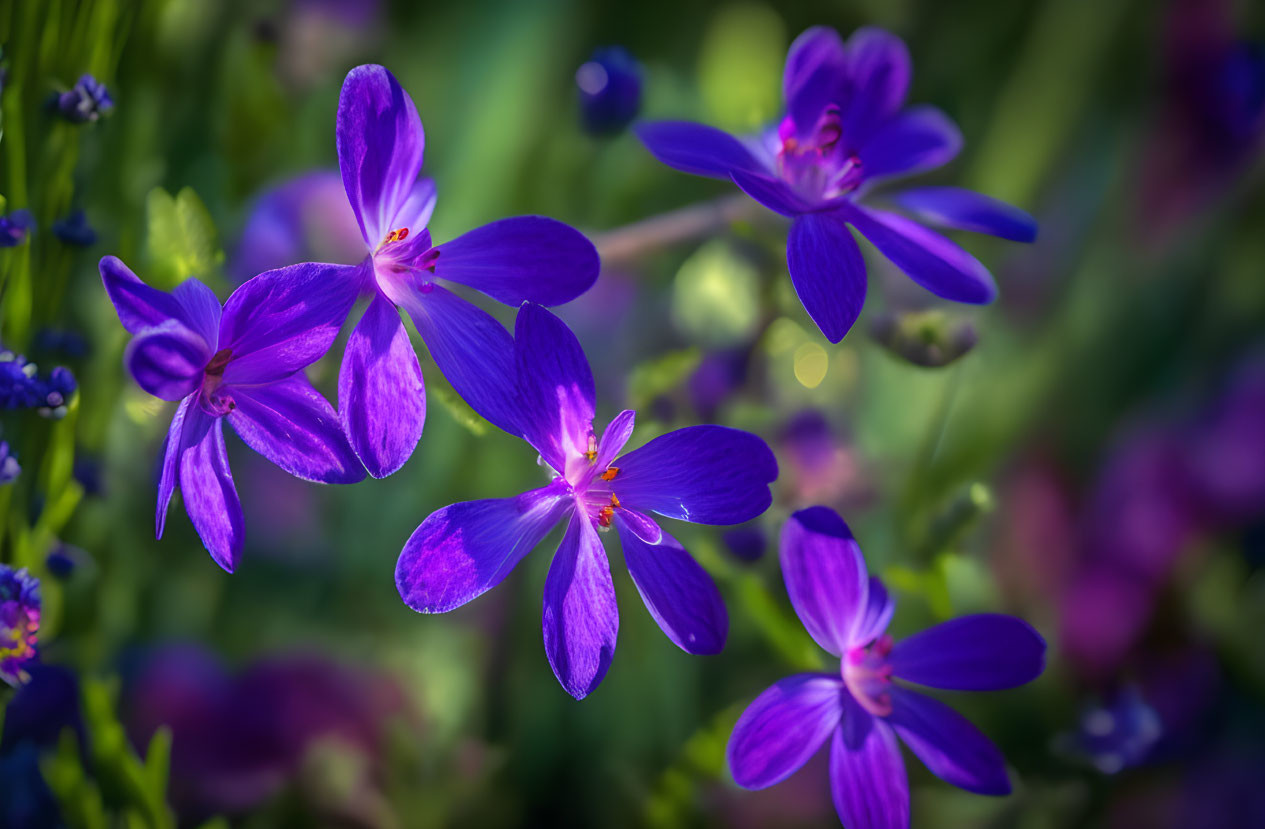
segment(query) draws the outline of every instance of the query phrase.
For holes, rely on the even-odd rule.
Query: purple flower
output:
[[[596,135],[619,133],[636,117],[640,108],[642,85],[642,70],[635,58],[623,47],[613,46],[596,49],[588,61],[578,68],[575,78],[579,93],[581,113],[585,129]]]
[[[1103,774],[1112,775],[1147,761],[1164,732],[1163,725],[1156,710],[1144,699],[1136,687],[1130,686],[1117,692],[1108,703],[1096,704],[1086,707],[1081,713],[1076,731],[1061,736],[1058,743],[1065,753],[1082,758]]]
[[[24,242],[35,225],[32,214],[28,210],[20,209],[12,212],[6,216],[0,216],[0,247],[14,247]]]
[[[37,408],[42,416],[58,418],[66,413],[65,406],[77,387],[73,374],[65,367],[57,367],[46,377],[39,377],[37,365],[10,351],[0,349],[0,408],[8,409]]]
[[[635,412],[624,410],[611,421],[599,440],[594,431],[595,385],[588,363],[574,335],[553,314],[527,303],[519,311],[515,333],[517,430],[537,450],[553,477],[548,485],[514,497],[454,504],[429,515],[408,540],[396,566],[396,584],[406,605],[422,613],[451,611],[495,586],[562,520],[568,527],[551,565],[545,588],[543,618],[545,650],[556,676],[568,692],[580,700],[599,685],[613,657],[618,625],[614,586],[598,531],[617,528],[628,569],[651,615],[674,643],[693,655],[720,652],[729,628],[724,603],[711,577],[647,513],[703,524],[736,524],[757,517],[772,503],[768,485],[777,475],[776,459],[762,440],[749,433],[718,426],[694,426],[665,434],[622,456],[618,455],[633,432]]]
[[[100,269],[104,285],[124,327],[134,335],[124,358],[132,375],[143,389],[160,399],[180,402],[167,435],[156,515],[156,536],[161,538],[172,491],[180,486],[187,514],[217,564],[232,573],[243,546],[243,515],[228,463],[221,422],[224,417],[251,448],[294,476],[323,483],[353,483],[365,475],[339,426],[337,413],[304,376],[303,369],[328,351],[355,296],[355,285],[338,278],[339,266],[304,264],[263,273],[236,289],[222,308],[211,290],[195,279],[188,279],[169,294],[146,285],[115,256],[101,259]]]
[[[439,368],[460,396],[490,422],[513,431],[507,404],[509,379],[513,377],[513,340],[495,319],[437,282],[440,278],[460,283],[505,303],[538,302],[549,305],[567,302],[586,290],[598,276],[599,263],[595,249],[583,235],[556,220],[532,216],[503,219],[434,247],[425,226],[435,206],[435,186],[430,179],[420,179],[424,139],[422,125],[412,101],[391,73],[381,66],[367,65],[351,70],[342,88],[337,119],[337,147],[343,183],[369,254],[359,266],[331,268],[330,279],[346,282],[372,300],[348,341],[339,377],[339,414],[351,445],[372,476],[385,477],[404,465],[421,436],[425,413],[425,396],[420,366],[396,309],[403,309],[411,317]]]
[[[53,102],[56,112],[72,123],[94,122],[113,108],[114,103],[105,86],[89,74],[83,74],[71,89],[56,96]]]
[[[86,215],[82,209],[77,209],[62,219],[53,223],[52,228],[54,234],[58,239],[67,244],[80,247],[88,247],[95,243],[97,239],[96,231],[88,223]]]
[[[22,685],[29,677],[28,668],[36,663],[38,656],[36,644],[41,612],[41,602],[38,580],[29,574],[25,568],[16,570],[5,564],[0,564],[0,679],[14,686]]]
[[[11,451],[9,445],[6,441],[0,441],[0,485],[5,485],[13,482],[21,474],[21,468],[16,457]]]
[[[788,114],[777,128],[744,141],[705,125],[686,122],[653,122],[640,125],[636,132],[653,155],[667,165],[690,174],[729,179],[765,207],[792,218],[787,253],[791,280],[807,312],[831,343],[840,341],[858,318],[866,293],[866,272],[861,252],[847,227],[853,227],[918,284],[941,298],[979,305],[993,301],[997,291],[989,271],[956,243],[899,214],[860,205],[858,200],[883,180],[935,169],[955,158],[963,143],[958,129],[941,110],[926,106],[904,107],[912,70],[908,53],[902,40],[877,28],[860,28],[845,44],[835,30],[817,26],[806,31],[790,46],[783,83]],[[1036,238],[1036,224],[1030,216],[1014,207],[971,191],[950,187],[924,187],[895,195],[897,206],[931,223],[1029,243]]]
[[[951,690],[994,690],[1018,686],[1038,677],[1044,668],[1045,642],[1024,620],[992,614],[961,617],[936,626],[896,644],[885,632],[895,608],[880,580],[868,576],[860,548],[839,515],[826,507],[814,507],[794,513],[784,527],[779,555],[792,605],[815,641],[842,661],[838,673],[794,675],[772,685],[747,708],[736,724],[726,752],[735,781],[744,788],[761,789],[779,782],[798,770],[829,738],[832,792],[839,817],[848,829],[908,826],[910,806],[907,781],[897,737],[935,774],[947,782],[979,794],[1000,795],[1010,792],[1002,755],[975,727],[949,707],[893,680]]]

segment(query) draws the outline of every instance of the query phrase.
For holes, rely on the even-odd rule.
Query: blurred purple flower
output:
[[[41,602],[38,579],[30,575],[25,568],[16,570],[5,564],[0,564],[0,679],[16,687],[29,679],[29,670],[38,660],[37,640],[41,613]]]
[[[11,451],[9,445],[6,441],[0,441],[0,485],[5,485],[13,482],[21,474],[21,467],[16,457]]]
[[[87,338],[77,331],[48,328],[41,328],[36,334],[34,342],[34,350],[38,353],[50,353],[76,359],[87,357],[91,350]]]
[[[288,180],[265,192],[255,201],[240,240],[231,271],[240,282],[256,274],[306,260],[344,264],[356,264],[364,258],[364,244],[357,221],[345,194],[340,174],[336,171],[313,171]]]
[[[114,103],[105,86],[89,74],[83,74],[71,89],[55,96],[52,103],[55,111],[65,119],[73,123],[81,123],[94,122],[113,109]]]
[[[1239,526],[1265,515],[1265,457],[1265,357],[1256,353],[1232,371],[1224,389],[1216,399],[1178,439],[1182,456],[1181,465],[1201,520],[1211,526]]]
[[[378,0],[292,0],[280,20],[278,65],[281,73],[289,83],[301,88],[311,87],[324,80],[328,73],[341,69],[355,62],[355,56],[370,49],[379,29],[383,4]]]
[[[339,426],[337,414],[302,372],[328,350],[356,296],[355,284],[337,277],[338,266],[306,264],[265,272],[236,289],[223,308],[210,289],[195,279],[188,279],[169,294],[146,285],[115,256],[101,259],[100,270],[105,287],[124,327],[134,335],[124,359],[140,387],[160,399],[180,402],[167,436],[156,515],[156,536],[162,538],[170,496],[179,484],[187,513],[208,551],[220,566],[232,573],[244,544],[242,510],[228,463],[221,422],[225,417],[251,448],[294,476],[323,483],[353,483],[365,475]]]
[[[779,449],[786,462],[786,483],[795,503],[828,502],[842,502],[849,503],[866,500],[871,492],[856,452],[841,438],[823,414],[815,410],[804,410],[791,417],[783,428],[778,440]]]
[[[623,456],[617,456],[633,432],[635,413],[628,409],[613,418],[599,441],[594,431],[595,387],[589,364],[574,335],[557,318],[539,306],[525,303],[518,314],[515,336],[517,392],[501,419],[518,424],[513,431],[534,447],[555,476],[547,486],[510,498],[457,503],[429,515],[408,540],[397,563],[396,583],[405,604],[421,613],[445,612],[461,606],[498,584],[561,520],[568,528],[553,560],[545,586],[543,628],[546,653],[556,676],[567,692],[581,700],[601,683],[614,654],[619,615],[608,562],[598,532],[616,526],[630,574],[652,616],[671,641],[690,654],[719,653],[727,637],[728,617],[716,585],[687,551],[646,513],[702,524],[738,524],[762,514],[772,502],[768,484],[777,477],[776,461],[764,442],[752,434],[720,426],[696,426],[670,432]]]
[[[431,179],[420,178],[424,140],[422,125],[412,101],[391,73],[381,66],[366,65],[351,70],[342,88],[337,119],[337,145],[343,182],[368,252],[360,266],[327,266],[330,279],[372,299],[348,341],[339,377],[339,414],[354,451],[375,478],[392,474],[408,459],[421,436],[425,414],[425,394],[420,367],[397,310],[408,312],[442,373],[461,397],[486,419],[505,429],[512,425],[499,419],[513,376],[513,339],[493,317],[436,282],[440,278],[458,282],[511,305],[532,301],[550,305],[564,303],[584,292],[596,279],[600,265],[593,245],[573,228],[551,219],[527,216],[501,220],[469,232],[448,243],[433,247],[426,226],[435,205],[435,188]]]
[[[636,116],[640,108],[642,85],[642,69],[636,59],[622,46],[598,48],[577,71],[575,78],[579,94],[581,113],[585,128],[592,134],[599,135],[618,133],[627,127]]]
[[[299,772],[306,755],[317,742],[330,740],[378,765],[382,759],[389,725],[412,721],[415,717],[398,684],[390,677],[316,656],[279,655],[262,658],[233,676],[210,654],[192,646],[169,646],[151,653],[129,684],[124,706],[128,731],[135,745],[144,746],[160,725],[172,729],[171,797],[185,818],[204,818],[212,813],[243,814],[280,792]]]
[[[0,825],[13,829],[46,829],[63,826],[57,805],[40,772],[41,752],[56,747],[61,736],[69,729],[75,734],[80,746],[81,756],[86,757],[86,737],[79,705],[79,686],[75,674],[64,668],[47,665],[32,665],[29,681],[18,689],[6,706],[0,748]]]
[[[1087,707],[1081,712],[1075,732],[1064,735],[1059,739],[1059,746],[1066,753],[1086,760],[1102,774],[1112,775],[1147,761],[1163,734],[1163,727],[1158,714],[1146,701],[1136,687],[1130,686],[1115,693],[1109,703],[1099,703]]]
[[[751,356],[750,345],[707,353],[688,380],[688,390],[694,408],[702,419],[711,421],[724,403],[744,385]]]
[[[0,216],[0,248],[7,247],[14,247],[23,243],[36,225],[32,215],[28,210],[20,209],[11,212],[6,216]]]
[[[90,246],[96,242],[97,238],[96,231],[89,225],[86,215],[82,209],[78,209],[52,224],[52,230],[56,238],[67,244],[82,247]]]
[[[1016,687],[1039,677],[1045,666],[1045,642],[1029,624],[1015,617],[993,614],[967,616],[945,622],[896,644],[885,632],[895,608],[880,580],[869,576],[860,548],[840,516],[826,507],[814,507],[794,513],[783,528],[780,551],[782,568],[793,607],[815,642],[842,661],[838,674],[797,674],[773,684],[748,707],[736,723],[726,753],[735,782],[747,789],[763,789],[795,773],[829,739],[831,788],[840,819],[848,829],[909,826],[909,787],[897,737],[940,779],[979,794],[1004,795],[1011,790],[1000,750],[963,717],[940,702],[895,683],[894,679],[934,688],[981,691]]]
[[[767,544],[767,536],[762,527],[756,524],[738,527],[725,531],[722,535],[722,540],[730,554],[743,562],[754,562],[763,557]]]
[[[848,226],[855,228],[916,283],[940,297],[965,303],[991,303],[997,290],[989,271],[956,243],[899,214],[859,205],[876,182],[939,168],[957,156],[963,142],[957,127],[939,110],[928,106],[904,107],[913,68],[904,42],[877,28],[859,28],[845,44],[835,30],[817,26],[802,33],[791,46],[782,80],[788,113],[776,129],[743,141],[712,127],[686,122],[650,122],[635,130],[656,159],[684,173],[731,180],[763,206],[793,219],[787,249],[789,273],[804,308],[830,342],[839,342],[858,318],[866,292],[866,265]],[[1019,209],[971,191],[949,187],[923,187],[895,195],[898,206],[928,222],[1024,242],[1036,240],[1035,220]]]
[[[0,349],[0,408],[7,409],[37,408],[42,416],[58,418],[65,414],[65,406],[77,387],[73,374],[64,367],[56,367],[45,377],[39,376],[37,366],[11,351]]]

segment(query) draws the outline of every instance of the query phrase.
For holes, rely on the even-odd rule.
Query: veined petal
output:
[[[643,122],[634,127],[634,132],[655,158],[665,165],[689,174],[718,178],[728,178],[734,169],[765,172],[764,167],[737,138],[716,128],[696,123],[679,121]]]
[[[539,216],[522,216],[497,221],[470,231],[438,247],[439,257],[435,262],[435,275],[474,288],[501,302],[514,306],[528,301],[550,306],[568,302],[588,290],[597,278],[600,266],[597,250],[583,234],[562,222]]]
[[[579,460],[587,449],[595,408],[595,384],[588,361],[575,336],[561,320],[540,306],[528,303],[519,310],[515,331],[516,378],[521,408],[519,415],[521,433],[556,471],[565,472],[568,461]]]
[[[934,699],[898,686],[891,686],[893,711],[888,720],[897,733],[932,773],[949,783],[971,792],[987,795],[1004,795],[1010,792],[1004,760],[998,748],[956,711]]]
[[[867,287],[865,265],[859,248],[842,219],[829,213],[815,213],[797,217],[792,224],[787,246],[788,268],[797,293],[806,311],[829,341],[836,344],[847,334],[859,315],[863,306]]]
[[[951,240],[903,216],[848,204],[840,209],[842,215],[889,259],[919,285],[936,295],[954,301],[973,304],[985,304],[995,300],[997,289],[991,275],[976,259]]]
[[[481,416],[510,434],[520,435],[514,389],[514,340],[502,325],[487,313],[441,286],[431,284],[422,289],[407,291],[401,298],[401,305],[414,322],[437,366],[456,392]]]
[[[824,26],[815,26],[801,33],[790,46],[784,70],[783,92],[788,112],[799,131],[805,133],[813,129],[827,105],[839,102],[846,88],[848,67],[844,44],[836,29]]]
[[[231,384],[257,384],[281,379],[318,360],[331,346],[357,298],[363,277],[360,267],[310,263],[304,263],[259,274],[236,289],[226,302],[220,328],[218,348],[231,350],[231,357],[224,374],[224,382]]]
[[[155,521],[155,533],[157,539],[161,539],[164,532],[169,503],[178,479],[180,457],[185,447],[183,441],[184,430],[183,426],[190,408],[197,406],[196,396],[192,395],[182,400],[177,409],[170,424],[164,446],[164,456],[159,479]]]
[[[1019,242],[1035,242],[1037,235],[1037,224],[1031,215],[1005,202],[965,189],[953,187],[924,187],[905,190],[894,197],[897,204],[930,223],[952,228],[982,233]]]
[[[662,531],[658,544],[649,544],[628,526],[620,509],[616,522],[627,566],[647,609],[668,638],[685,652],[693,654],[717,654],[724,648],[728,630],[728,616],[723,600],[712,578],[674,538]]]
[[[867,605],[868,591],[868,575],[861,550],[847,526],[837,513],[827,507],[817,506],[795,512],[784,524],[780,544],[780,559],[788,594],[795,610],[808,632],[819,645],[838,657],[855,644],[864,644],[855,640],[854,631]]]
[[[396,307],[381,294],[376,294],[348,340],[339,374],[339,413],[344,430],[355,452],[373,477],[382,478],[394,473],[407,461],[420,439],[425,421],[425,390],[420,366]]]
[[[364,469],[344,435],[337,413],[301,372],[269,385],[231,388],[235,408],[227,417],[238,434],[247,445],[285,471],[302,479],[324,483],[354,483],[364,478]]]
[[[407,541],[397,562],[395,576],[398,591],[405,604],[418,612],[431,613],[447,612],[472,600],[502,581],[519,561],[537,545],[572,506],[564,486],[550,485],[512,498],[483,500],[453,504],[429,515]]]
[[[862,736],[856,745],[848,745],[844,738],[844,728],[837,729],[833,736],[830,761],[831,790],[837,813],[843,825],[849,829],[908,829],[910,820],[910,801],[907,776],[896,737],[891,728],[885,722],[873,718],[858,706],[852,705],[845,716],[862,716],[871,718],[870,727],[859,730]]]
[[[886,631],[894,614],[895,602],[889,595],[882,581],[878,577],[870,576],[868,584],[868,594],[866,606],[852,633],[852,640],[855,645],[865,645],[874,641]]]
[[[144,329],[129,344],[125,353],[125,363],[136,382],[148,393],[164,400],[180,400],[199,388],[203,378],[203,370],[212,355],[212,349],[199,334],[175,319],[170,319],[154,327]]]
[[[748,789],[762,789],[782,781],[803,766],[838,728],[842,714],[842,695],[846,693],[841,679],[835,675],[799,674],[781,680],[767,689],[745,710],[736,723],[727,747],[727,759],[732,775],[739,786]]]
[[[908,108],[873,131],[858,153],[867,182],[898,175],[911,175],[940,167],[955,158],[963,146],[963,139],[959,129],[944,113],[935,107],[920,105]]]
[[[604,677],[613,658],[618,630],[618,609],[607,557],[592,523],[579,511],[573,512],[566,532],[551,565],[546,581],[543,605],[542,626],[545,649],[553,671],[565,690],[579,701],[594,690]]]
[[[765,511],[773,500],[768,485],[778,476],[776,459],[763,440],[751,433],[721,426],[702,425],[688,427],[665,434],[616,460],[620,472],[610,485],[621,500],[633,509],[653,511],[668,517],[704,524],[736,524],[752,519]]]
[[[597,449],[597,453],[594,465],[597,469],[605,470],[612,462],[627,443],[633,432],[635,424],[635,410],[624,410],[611,420],[602,434]]]
[[[418,234],[427,226],[435,208],[437,200],[437,190],[434,180],[428,177],[422,177],[415,182],[409,194],[389,222],[389,226],[385,232],[402,228],[408,228],[411,234]]]
[[[229,467],[221,419],[207,414],[195,404],[188,407],[183,426],[183,449],[178,464],[180,488],[186,511],[207,550],[221,567],[228,572],[233,572],[240,556],[244,541],[243,518],[240,503]]]
[[[1019,686],[1037,678],[1044,669],[1046,644],[1042,637],[1026,622],[1013,616],[998,614],[979,614],[952,619],[898,642],[888,658],[894,675],[913,683],[952,690],[997,690]]]
[[[185,313],[179,302],[170,294],[145,284],[116,256],[106,256],[100,260],[99,269],[106,292],[112,303],[124,328],[132,334],[136,334],[147,328],[156,326],[173,319],[183,320]]]
[[[793,217],[812,211],[816,206],[804,200],[781,179],[762,172],[757,172],[741,169],[730,172],[730,177],[743,192],[767,208],[782,215]]]
[[[664,536],[662,529],[653,518],[636,510],[630,509],[622,505],[616,514],[623,523],[622,529],[634,535],[648,545],[658,545]]]
[[[871,134],[899,111],[905,102],[912,74],[912,66],[907,47],[900,38],[882,29],[867,26],[858,29],[850,37],[845,47],[846,52],[848,93],[842,115],[844,134],[854,146],[863,146]]]
[[[409,198],[422,167],[424,143],[423,127],[412,100],[389,71],[379,65],[362,65],[351,70],[344,82],[340,96],[336,127],[337,151],[345,190],[369,248],[374,249],[393,228],[389,225]]]
[[[220,302],[211,289],[195,278],[190,277],[178,285],[172,295],[183,311],[182,321],[191,329],[198,333],[213,350],[218,340],[219,325],[222,315],[222,308]]]

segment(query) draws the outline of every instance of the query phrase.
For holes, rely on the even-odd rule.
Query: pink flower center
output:
[[[841,671],[845,684],[855,700],[868,712],[875,716],[886,717],[893,711],[890,692],[892,669],[886,660],[893,646],[893,639],[885,634],[867,646],[858,646],[847,651],[842,661]]]
[[[204,370],[204,377],[201,389],[200,400],[203,409],[212,415],[221,416],[230,413],[235,407],[235,403],[230,395],[220,389],[223,382],[223,376],[227,366],[232,358],[232,353],[230,349],[222,349],[215,354],[208,363]]]
[[[779,127],[780,146],[777,155],[778,173],[800,193],[814,199],[834,199],[850,193],[864,181],[863,166],[858,156],[847,148],[838,107],[831,105],[825,109],[814,128],[808,135],[800,135],[792,119],[788,116]]]

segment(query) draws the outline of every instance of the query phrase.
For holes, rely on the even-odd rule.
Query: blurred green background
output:
[[[1258,393],[1265,301],[1260,78],[1226,80],[1217,62],[1264,35],[1260,4],[1129,0],[637,3],[522,2],[408,3],[4,0],[0,194],[39,223],[27,244],[1,250],[3,346],[75,371],[80,391],[61,420],[3,411],[3,437],[16,447],[24,475],[3,489],[3,560],[42,577],[42,658],[76,677],[87,744],[45,739],[33,759],[49,788],[51,826],[194,825],[218,816],[239,826],[807,826],[836,824],[822,758],[773,790],[742,793],[723,770],[723,745],[741,708],[777,677],[827,664],[791,613],[775,558],[777,532],[790,510],[821,502],[839,509],[899,601],[893,632],[900,636],[962,612],[1009,611],[1029,619],[1051,642],[1048,673],[1022,690],[950,700],[1004,749],[1016,790],[1008,799],[979,798],[937,781],[909,756],[915,826],[1248,826],[1262,811],[1265,585],[1265,495],[1251,469],[1265,466],[1265,408]],[[630,132],[595,138],[582,129],[574,74],[597,46],[623,45],[643,64],[641,116],[689,119],[749,133],[779,118],[781,66],[793,36],[812,25],[888,27],[907,41],[915,63],[911,100],[940,106],[962,127],[967,149],[928,181],[972,187],[1034,213],[1042,234],[1031,248],[972,238],[965,243],[996,275],[1002,297],[983,310],[946,305],[917,290],[869,249],[870,295],[861,321],[838,347],[822,339],[792,294],[778,220],[750,211],[709,233],[608,258],[596,288],[562,310],[595,365],[601,420],[628,406],[640,410],[635,443],[692,422],[718,422],[759,432],[780,456],[774,506],[739,543],[720,528],[670,527],[720,583],[732,620],[724,654],[694,658],[676,650],[651,621],[611,544],[621,616],[618,656],[600,690],[579,704],[559,688],[543,657],[538,620],[553,535],[497,590],[448,616],[417,616],[399,601],[391,576],[401,545],[426,514],[453,501],[512,495],[540,483],[533,453],[457,403],[418,340],[430,401],[426,431],[412,460],[395,476],[338,489],[297,482],[228,438],[248,529],[244,564],[230,577],[213,564],[177,505],[161,543],[151,533],[157,463],[170,412],[127,379],[120,358],[127,339],[102,291],[95,262],[113,253],[164,287],[195,273],[224,297],[234,284],[240,234],[260,193],[308,170],[335,168],[334,115],[345,71],[362,62],[385,64],[414,98],[426,128],[426,170],[440,188],[431,231],[440,242],[507,214],[544,213],[580,227],[608,252],[631,222],[732,195],[727,183],[688,177],[656,163]],[[49,115],[45,100],[87,71],[108,85],[115,108],[97,123],[70,126]],[[99,240],[73,249],[43,231],[72,208],[83,208]],[[930,347],[941,355],[964,325],[978,344],[947,366],[915,365]],[[85,353],[40,352],[40,330],[81,334]],[[253,723],[242,734],[268,734],[284,716],[285,734],[233,743],[207,723]],[[339,345],[311,373],[332,398]],[[45,557],[63,549],[76,561],[69,577],[51,576]],[[1229,492],[1242,509],[1214,509],[1204,492]],[[331,241],[315,219],[306,242],[319,251]],[[171,727],[170,776],[155,727]]]

